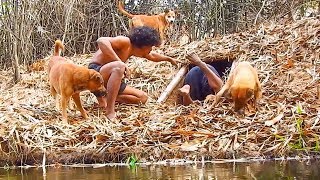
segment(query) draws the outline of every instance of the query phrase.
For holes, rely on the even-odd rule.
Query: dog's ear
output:
[[[250,99],[254,94],[254,90],[252,89],[247,89],[246,96],[246,98]]]
[[[176,17],[183,17],[183,13],[179,10],[175,9],[171,10],[174,12]]]
[[[98,73],[94,73],[93,75],[92,73],[91,79],[95,81],[95,82],[99,82],[101,85],[103,83],[103,79],[101,75]]]
[[[167,8],[166,7],[164,11],[166,14],[169,13],[170,10]]]

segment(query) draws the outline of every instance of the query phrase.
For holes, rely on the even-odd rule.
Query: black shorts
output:
[[[189,86],[190,84],[190,95],[193,101],[194,100],[199,100],[201,101],[205,99],[207,95],[215,93],[214,92],[208,82],[208,80],[206,76],[198,66],[195,66],[187,73],[184,81],[184,85],[188,84]],[[221,78],[219,74],[216,69],[212,66],[208,64],[207,65],[217,76]]]
[[[95,63],[89,63],[88,68],[88,69],[92,69],[98,72],[100,72],[100,70],[102,66],[102,65]]]
[[[100,73],[100,68],[101,70],[102,65],[95,63],[89,63],[88,68],[88,69],[92,69]],[[125,82],[121,81],[121,82],[118,94],[121,94],[123,92],[127,85]],[[94,94],[98,97],[102,95],[98,95],[100,94],[96,92],[91,92]]]

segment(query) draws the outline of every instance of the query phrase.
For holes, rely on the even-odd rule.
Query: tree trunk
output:
[[[14,20],[15,18],[14,25],[14,29],[13,33],[15,33],[11,35],[13,43],[13,48],[14,60],[13,58],[12,63],[14,74],[14,81],[15,83],[19,82],[21,78],[20,73],[19,66],[18,49],[18,42],[19,40],[17,36],[19,34],[18,21],[17,22],[18,16],[18,1],[14,1]]]

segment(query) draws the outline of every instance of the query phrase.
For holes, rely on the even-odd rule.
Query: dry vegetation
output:
[[[280,22],[261,25],[257,28],[248,31],[201,41],[196,41],[184,46],[171,46],[156,50],[185,61],[184,56],[186,51],[194,50],[206,61],[230,58],[238,61],[249,60],[258,70],[263,89],[263,97],[259,104],[259,110],[255,113],[249,106],[245,116],[235,114],[232,110],[232,103],[225,99],[214,109],[206,108],[212,103],[212,97],[200,104],[194,104],[188,107],[175,104],[175,93],[166,103],[160,104],[156,103],[157,98],[178,70],[167,63],[158,63],[148,62],[142,59],[132,58],[129,63],[132,73],[132,78],[127,80],[130,85],[148,92],[150,99],[146,105],[141,106],[125,105],[121,104],[116,107],[121,123],[115,123],[108,121],[101,110],[92,108],[96,101],[93,95],[88,92],[82,93],[82,100],[91,117],[87,120],[83,120],[78,112],[70,110],[70,125],[63,124],[61,120],[61,113],[54,108],[54,101],[49,92],[46,71],[36,71],[36,66],[27,68],[22,67],[22,80],[14,86],[8,85],[12,75],[9,71],[0,71],[0,78],[1,85],[0,94],[0,148],[1,165],[41,164],[44,153],[47,163],[87,163],[110,162],[125,162],[128,157],[134,155],[141,161],[157,161],[175,158],[193,160],[210,160],[220,158],[245,158],[260,157],[264,158],[298,156],[310,156],[319,155],[320,101],[319,75],[320,71],[320,22],[318,17],[296,21],[292,23]],[[78,64],[87,65],[91,54],[69,58]]]

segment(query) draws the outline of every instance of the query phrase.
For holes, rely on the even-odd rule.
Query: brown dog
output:
[[[256,100],[262,98],[261,85],[259,81],[257,72],[255,68],[253,68],[249,62],[239,62],[237,66],[232,70],[231,71],[227,81],[225,84],[217,94],[216,97],[215,101],[213,105],[214,106],[218,103],[222,95],[227,91],[229,95],[231,95],[232,98],[235,104],[235,111],[237,111],[243,108],[247,103],[253,97],[254,106],[256,106]]]
[[[87,119],[87,115],[81,104],[80,97],[80,92],[86,90],[94,91],[98,91],[102,93],[106,92],[102,76],[94,70],[88,69],[68,62],[65,58],[60,56],[59,53],[60,49],[64,49],[63,43],[59,40],[56,40],[55,43],[54,52],[53,56],[49,59],[48,69],[50,88],[51,93],[56,100],[57,109],[59,109],[59,102],[57,97],[57,93],[61,95],[61,102],[63,122],[67,123],[67,113],[66,108],[69,101],[71,97],[72,97],[78,109],[83,117]]]
[[[159,32],[161,40],[163,41],[164,40],[165,32],[171,23],[172,24],[175,20],[175,12],[171,10],[164,10],[166,11],[157,15],[150,15],[152,16],[146,15],[134,15],[127,12],[124,8],[124,6],[122,2],[120,0],[118,3],[118,7],[121,13],[122,13],[130,18],[131,20],[129,24],[130,26],[130,28],[142,26],[146,26],[151,27],[155,29]]]

